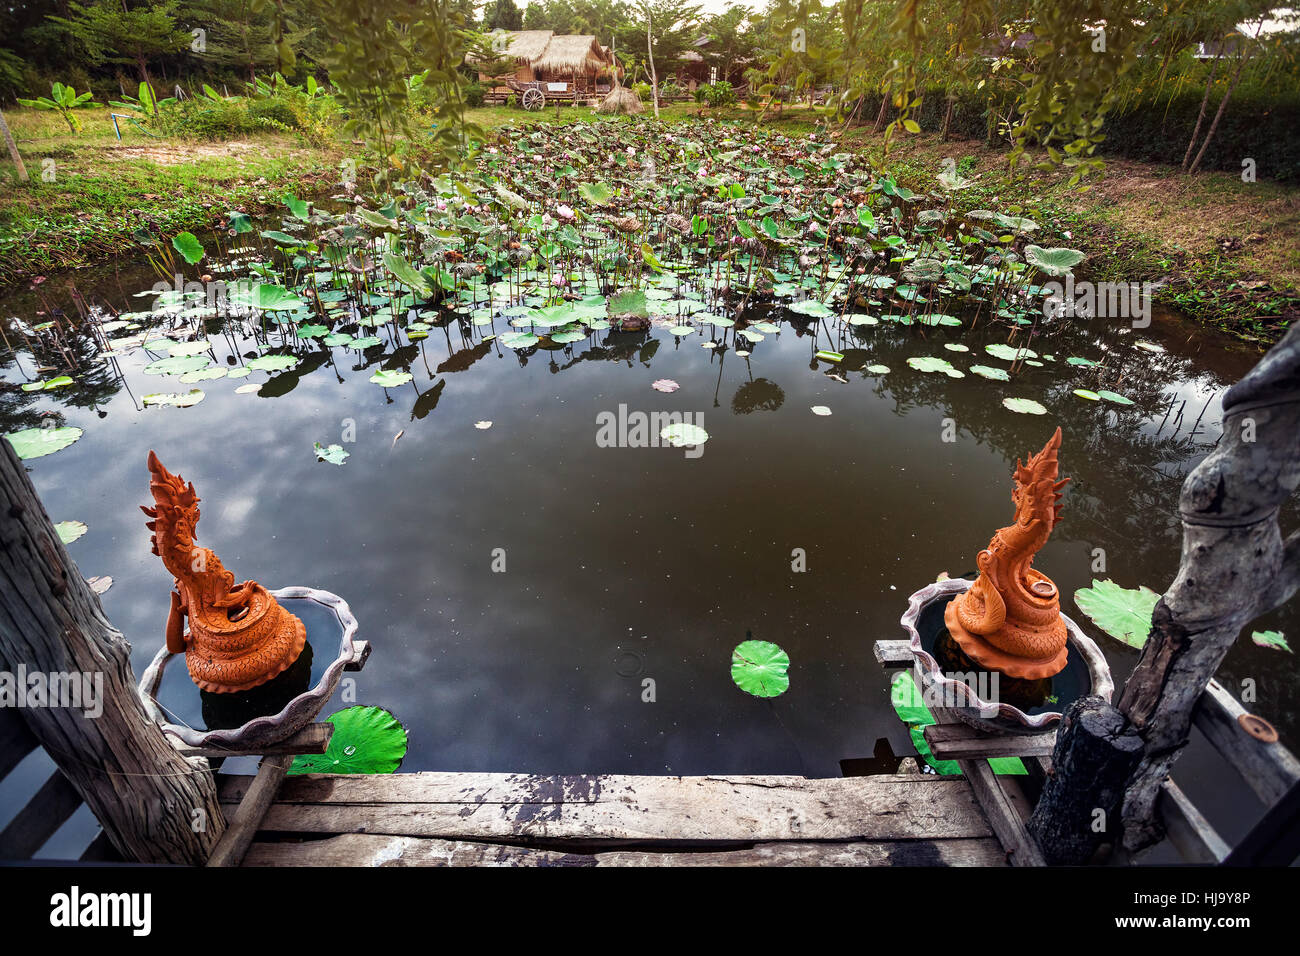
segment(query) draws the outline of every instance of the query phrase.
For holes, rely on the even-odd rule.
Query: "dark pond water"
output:
[[[416,342],[382,329],[383,346],[363,353],[304,342],[294,371],[197,383],[207,397],[193,408],[141,407],[143,394],[192,388],[141,371],[153,357],[138,349],[115,362],[85,363],[74,387],[22,393],[36,363],[13,332],[1,359],[0,431],[10,432],[54,415],[86,432],[73,446],[26,463],[53,521],[82,520],[90,530],[68,547],[83,574],[113,577],[102,605],[131,642],[138,675],[163,641],[170,583],[137,506],[148,501],[147,451],[194,483],[204,503],[200,537],[240,579],[333,590],[349,602],[375,652],[357,680],[357,703],[387,706],[410,730],[405,770],[839,775],[841,760],[868,756],[881,736],[899,753],[912,753],[871,650],[875,639],[899,637],[908,595],[943,573],[972,573],[976,554],[1011,516],[1011,467],[1063,427],[1064,519],[1035,563],[1061,587],[1064,608],[1101,644],[1121,685],[1138,654],[1097,631],[1071,599],[1096,576],[1163,591],[1179,564],[1178,486],[1219,435],[1221,394],[1258,356],[1165,315],[1143,331],[1075,320],[1030,343],[1057,358],[1006,383],[917,372],[905,360],[922,354],[1005,367],[982,352],[1007,330],[847,326],[778,312],[763,316],[782,328],[757,343],[702,349],[703,333],[678,339],[661,326],[644,333],[601,332],[562,349],[515,353],[456,320]],[[1295,657],[1257,647],[1243,634],[1219,675],[1232,688],[1253,680],[1257,704],[1293,747],[1300,741]],[[1178,779],[1231,840],[1259,815],[1258,804],[1198,737],[1178,769]],[[597,416],[632,412],[690,412],[711,437],[696,455],[667,447],[600,447]],[[791,656],[790,691],[772,701],[738,691],[729,674],[731,648],[748,637],[776,642]],[[135,267],[78,276],[85,301],[135,310],[155,277]],[[74,311],[66,286],[56,280],[0,301],[0,314],[36,323],[47,304]],[[254,342],[211,334],[218,364],[241,363]],[[1072,388],[1117,388],[1136,403],[1125,407],[1073,397]],[[1295,604],[1255,624],[1300,636]],[[377,368],[409,368],[412,382],[387,389],[368,381]],[[1017,415],[1000,404],[1007,395],[1041,400],[1048,415]],[[1104,383],[1063,364],[1071,354],[1107,363]],[[312,445],[339,443],[351,454],[342,467],[316,460]],[[22,805],[12,783],[0,789],[0,821]],[[839,348],[847,357],[838,369],[813,359],[817,348]],[[661,377],[681,384],[671,395],[650,388]],[[262,382],[261,393],[236,394],[237,385]],[[800,548],[807,570],[791,570]]]

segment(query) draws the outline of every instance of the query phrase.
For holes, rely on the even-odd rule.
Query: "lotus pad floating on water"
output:
[[[742,690],[759,697],[775,697],[785,692],[789,686],[788,672],[790,660],[786,652],[774,643],[756,640],[746,640],[733,649],[731,672],[733,681]]]
[[[664,427],[660,433],[660,438],[673,447],[692,447],[702,445],[709,439],[709,435],[702,427],[688,423],[677,423]]]
[[[83,429],[72,426],[30,428],[7,434],[3,436],[10,441],[20,459],[27,460],[45,456],[66,448],[82,436]]]
[[[1078,590],[1074,595],[1076,604],[1097,626],[1111,636],[1132,647],[1141,648],[1149,637],[1154,607],[1160,598],[1159,594],[1143,586],[1136,589],[1125,589],[1111,580],[1094,580],[1091,587]]]
[[[1047,413],[1047,409],[1042,405],[1036,401],[1030,399],[1020,398],[1003,398],[1002,403],[1005,407],[1014,412],[1025,414],[1043,415]]]
[[[407,752],[407,732],[389,711],[373,706],[352,706],[330,715],[327,719],[335,728],[326,753],[296,756],[287,773],[293,775],[312,773],[355,774],[395,773]]]

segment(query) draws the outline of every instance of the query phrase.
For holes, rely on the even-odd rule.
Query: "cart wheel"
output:
[[[523,94],[522,103],[523,109],[530,111],[539,111],[545,106],[545,96],[539,89],[529,89]]]

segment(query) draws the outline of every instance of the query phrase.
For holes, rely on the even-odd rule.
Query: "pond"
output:
[[[150,264],[137,260],[75,277],[86,320],[60,278],[0,300],[0,315],[20,317],[29,333],[10,322],[0,398],[0,431],[10,433],[51,419],[84,432],[70,447],[26,462],[52,520],[86,524],[69,549],[84,576],[112,576],[102,605],[130,642],[138,675],[162,643],[171,579],[151,550],[139,505],[149,502],[147,452],[194,484],[203,501],[199,538],[241,579],[328,589],[347,599],[374,651],[349,702],[388,707],[410,730],[404,770],[839,776],[841,760],[869,756],[881,736],[900,754],[913,752],[871,648],[875,639],[898,639],[908,595],[943,574],[973,576],[976,554],[1011,516],[1011,468],[1063,428],[1064,517],[1034,564],[1059,584],[1063,607],[1101,646],[1120,685],[1139,653],[1096,629],[1072,599],[1096,578],[1163,591],[1177,570],[1181,533],[1175,510],[1181,481],[1218,438],[1221,394],[1256,362],[1258,355],[1164,313],[1144,329],[1107,319],[1062,319],[1017,340],[1040,364],[996,358],[1010,328],[963,305],[959,325],[848,321],[785,301],[719,299],[668,273],[647,276],[649,329],[585,328],[573,340],[513,340],[507,303],[485,304],[482,288],[433,306],[366,323],[367,309],[330,310],[330,335],[377,336],[368,348],[301,335],[257,307],[225,320],[133,295],[158,281]],[[1295,657],[1253,644],[1247,633],[1234,645],[1219,676],[1233,690],[1253,680],[1258,710],[1294,745],[1300,725]],[[1178,769],[1179,781],[1230,841],[1258,816],[1257,804],[1196,738]],[[730,651],[747,638],[777,642],[791,657],[789,691],[766,701],[741,692],[730,679]],[[708,433],[703,445],[669,448],[650,427],[637,448],[639,417],[676,412]],[[186,355],[193,339],[207,343],[207,378],[157,374],[156,362]],[[1300,634],[1294,604],[1253,627]],[[292,367],[228,375],[269,354],[293,357]],[[144,400],[196,388],[203,398],[186,408]],[[66,309],[57,338],[34,331],[54,306]],[[22,391],[65,367],[75,368],[72,384]],[[1033,398],[1046,414],[1013,412],[1003,398]],[[1008,382],[969,373],[972,365],[1008,371]],[[1127,403],[1078,396],[1109,387]],[[954,376],[909,358],[946,360]],[[199,726],[199,699],[179,718]],[[249,254],[227,250],[209,269]],[[125,338],[104,358],[103,336]]]

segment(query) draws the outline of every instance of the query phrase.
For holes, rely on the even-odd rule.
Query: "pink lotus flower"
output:
[[[661,392],[668,393],[674,392],[680,388],[679,383],[670,379],[659,379],[652,383],[651,387],[656,390]]]
[[[556,209],[557,215],[566,220],[570,220],[574,219],[575,215],[574,211],[566,205],[560,204]]]

